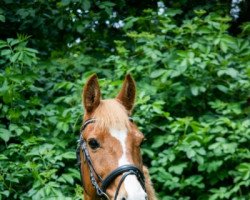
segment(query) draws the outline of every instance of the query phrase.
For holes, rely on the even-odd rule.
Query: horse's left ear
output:
[[[135,99],[136,89],[135,82],[130,74],[127,74],[123,83],[121,91],[119,93],[116,98],[129,112],[131,112],[133,108]]]
[[[98,79],[96,74],[93,74],[88,80],[83,90],[83,104],[85,108],[85,110],[89,113],[93,112],[98,106],[99,106],[101,97],[100,88],[98,83]]]

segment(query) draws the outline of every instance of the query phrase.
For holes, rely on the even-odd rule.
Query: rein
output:
[[[145,180],[144,175],[140,169],[133,165],[123,165],[119,167],[114,170],[104,179],[103,178],[99,176],[94,167],[89,153],[87,147],[86,141],[82,138],[82,133],[88,125],[95,122],[97,120],[93,119],[89,119],[84,122],[84,123],[81,128],[80,133],[80,138],[78,141],[78,145],[76,153],[77,155],[78,162],[80,166],[81,179],[82,177],[81,166],[80,155],[80,151],[83,151],[82,152],[85,157],[89,169],[90,177],[91,182],[96,191],[97,195],[103,199],[110,199],[106,193],[106,191],[109,186],[118,176],[122,174],[120,181],[116,190],[114,200],[116,200],[118,196],[120,188],[127,176],[131,175],[135,175],[144,190],[145,191],[146,191],[145,186]],[[98,181],[101,182],[101,186],[98,185]],[[132,121],[132,118],[129,118],[130,121]],[[84,183],[82,179],[83,186],[84,188]],[[97,181],[95,177],[97,177]]]

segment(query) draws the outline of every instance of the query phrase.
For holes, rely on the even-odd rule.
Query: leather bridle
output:
[[[80,156],[80,152],[81,150],[83,154],[87,163],[89,169],[90,177],[91,182],[96,191],[97,195],[102,199],[110,199],[106,193],[106,190],[113,181],[120,175],[122,175],[121,179],[120,180],[115,193],[114,200],[116,200],[118,196],[120,188],[122,184],[128,175],[135,175],[145,192],[146,192],[145,183],[145,178],[143,172],[137,167],[133,165],[123,165],[119,167],[114,170],[104,179],[97,173],[94,167],[89,153],[87,147],[86,141],[82,138],[82,133],[88,125],[95,122],[97,120],[93,119],[89,119],[84,122],[84,123],[81,128],[80,134],[80,138],[78,142],[77,152],[76,150],[78,162],[80,165],[81,178],[82,178],[81,165]],[[101,182],[100,187],[98,183],[98,182]],[[84,183],[82,179],[83,186],[84,188]],[[132,121],[131,117],[129,119]]]

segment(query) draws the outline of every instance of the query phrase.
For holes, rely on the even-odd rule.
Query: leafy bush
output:
[[[58,83],[61,78],[63,69],[57,73],[57,68],[53,66],[54,69],[47,68],[47,66],[37,65],[37,51],[27,47],[27,38],[23,37],[16,39],[9,39],[6,41],[0,41],[1,54],[2,56],[1,63],[6,67],[1,70],[0,82],[1,84],[0,92],[1,100],[1,114],[0,139],[6,143],[0,145],[1,152],[0,157],[1,161],[0,172],[0,177],[1,181],[0,188],[0,199],[6,198],[11,199],[38,199],[43,198],[72,199],[72,193],[74,199],[81,199],[82,194],[82,190],[79,185],[75,187],[75,182],[79,182],[79,174],[78,170],[75,166],[75,136],[71,134],[63,134],[67,132],[72,132],[75,121],[81,114],[79,107],[79,98],[71,98],[71,102],[67,102],[67,97],[65,93],[62,100],[61,94],[55,95],[61,89],[69,91],[76,90],[75,84],[70,84],[65,81],[64,84]],[[64,105],[60,103],[64,100]]]
[[[87,77],[94,72],[98,73],[104,97],[111,97],[115,95],[126,73],[132,73],[137,83],[138,91],[134,119],[147,138],[142,150],[145,163],[149,166],[152,179],[160,199],[249,199],[250,171],[249,157],[250,121],[249,115],[250,111],[250,47],[249,24],[242,25],[242,34],[232,37],[228,32],[232,19],[220,12],[207,12],[199,8],[182,19],[182,10],[162,7],[164,12],[160,13],[150,9],[146,10],[140,15],[127,17],[119,31],[122,35],[114,41],[115,49],[111,51],[103,44],[99,44],[100,38],[96,38],[96,47],[86,42],[68,44],[67,52],[60,50],[53,50],[49,58],[45,58],[43,52],[28,47],[29,38],[20,35],[15,39],[0,40],[0,121],[0,153],[0,199],[82,199],[82,192],[79,172],[76,165],[75,150],[82,116],[81,91]],[[38,44],[39,40],[32,39],[32,44]],[[110,41],[112,36],[106,36]],[[5,17],[1,15],[1,22]],[[99,55],[104,53],[105,57]]]
[[[180,10],[167,9],[162,16],[151,10],[145,11],[145,16],[128,18],[124,28],[127,37],[126,41],[117,41],[117,55],[111,56],[107,61],[113,64],[117,74],[122,74],[130,70],[139,81],[140,91],[136,115],[143,130],[149,140],[143,151],[151,160],[151,166],[150,170],[157,189],[162,199],[248,199],[250,196],[248,188],[250,183],[249,162],[250,153],[248,148],[250,136],[249,102],[250,80],[249,72],[250,60],[250,45],[249,36],[242,34],[240,38],[229,36],[228,31],[230,18],[221,16],[216,13],[208,13],[204,10],[194,10],[195,16],[185,20],[180,25],[176,24],[174,17],[179,14]]]

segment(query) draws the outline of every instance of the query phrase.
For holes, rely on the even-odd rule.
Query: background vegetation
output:
[[[232,199],[237,200],[250,199],[250,154],[249,150],[250,140],[250,41],[249,4],[242,0],[242,12],[237,20],[230,17],[231,1],[169,1],[165,2],[124,0],[110,1],[69,0],[55,1],[22,1],[2,0],[0,11],[0,141],[0,199],[82,199],[82,193],[79,171],[76,165],[75,149],[83,112],[81,104],[81,90],[88,76],[93,73],[98,73],[104,97],[114,97],[126,73],[132,73],[137,83],[137,102],[133,118],[147,138],[142,150],[145,164],[149,167],[153,182],[160,199],[165,200],[183,199]]]

